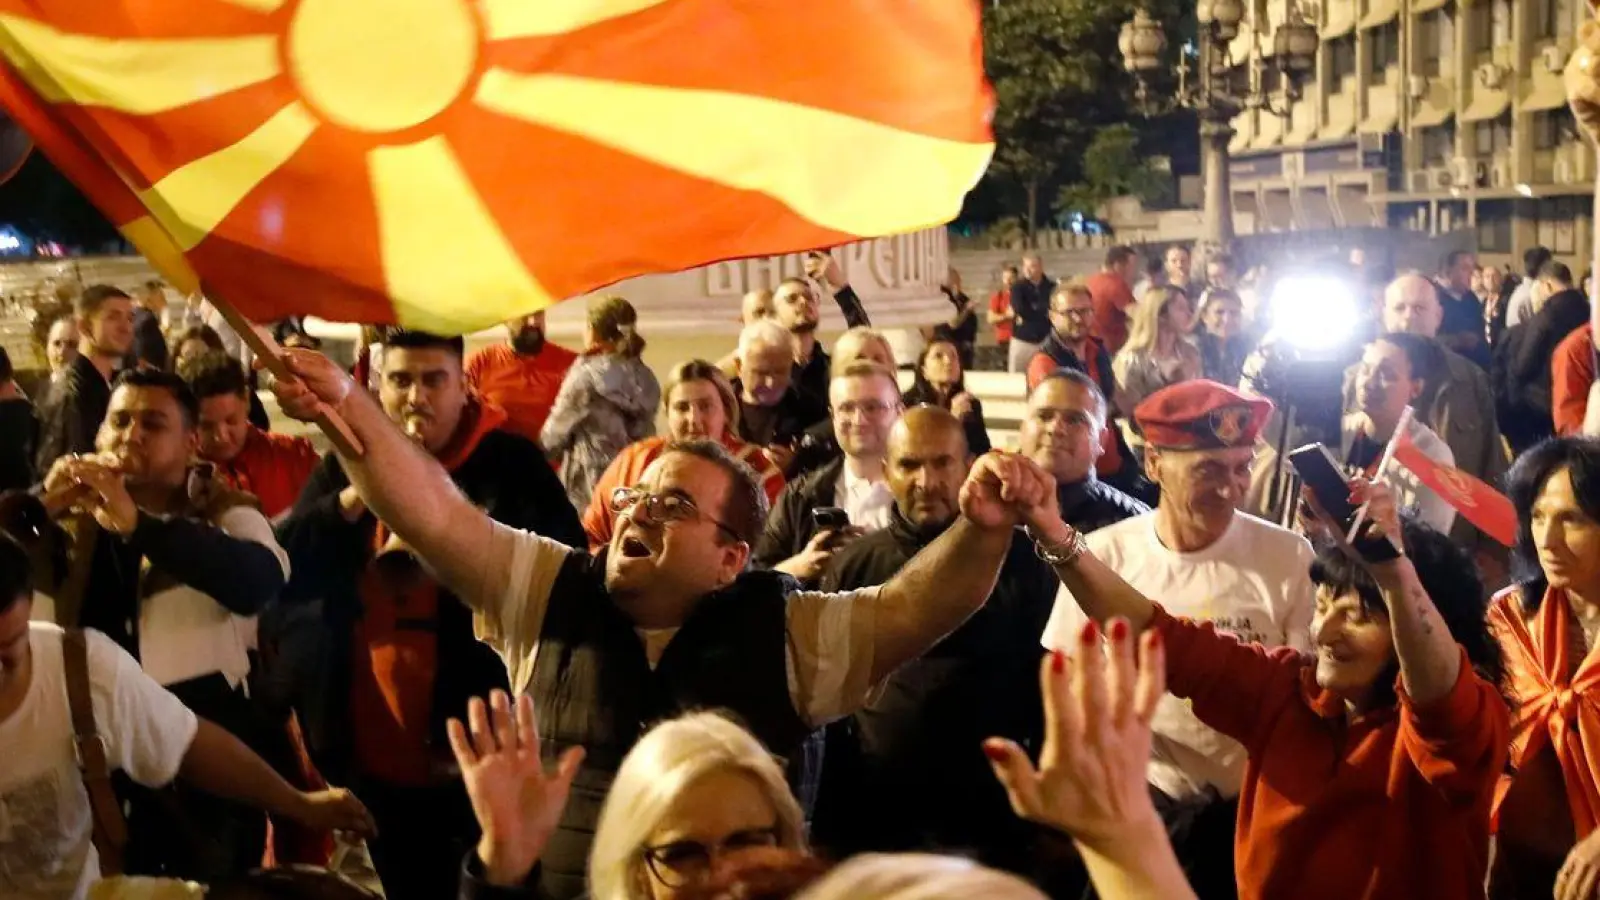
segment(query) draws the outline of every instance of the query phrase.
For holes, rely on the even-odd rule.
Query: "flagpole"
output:
[[[1380,481],[1385,477],[1393,460],[1398,442],[1413,420],[1414,409],[1407,404],[1403,411],[1392,436],[1381,457],[1373,478],[1375,482]],[[1359,530],[1365,522],[1368,504],[1364,502],[1359,508],[1346,538],[1347,542],[1354,541]]]
[[[286,379],[294,378],[283,357],[283,348],[262,331],[257,325],[242,315],[229,303],[211,293],[203,281],[200,286],[200,293],[218,312],[274,377]],[[314,422],[326,436],[340,455],[350,459],[361,459],[364,455],[364,446],[337,412],[325,407],[314,416]]]

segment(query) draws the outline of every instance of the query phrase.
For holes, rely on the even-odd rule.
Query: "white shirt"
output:
[[[163,686],[218,672],[233,686],[238,687],[250,673],[249,652],[257,647],[257,617],[236,615],[206,594],[188,585],[178,584],[143,598],[140,605],[139,635],[139,659],[146,673]],[[291,570],[287,554],[276,541],[270,522],[256,508],[238,505],[223,512],[215,524],[229,536],[259,544],[273,553],[287,579]],[[31,616],[38,621],[55,621],[53,600],[38,594]]]
[[[1507,301],[1507,307],[1506,328],[1514,327],[1522,323],[1534,314],[1534,288],[1537,282],[1537,278],[1524,278],[1515,288]]]
[[[1315,601],[1309,573],[1314,554],[1305,537],[1243,513],[1237,513],[1223,537],[1205,549],[1190,553],[1173,552],[1160,543],[1155,524],[1157,512],[1152,511],[1085,535],[1090,551],[1131,585],[1174,615],[1209,622],[1244,641],[1310,650],[1310,627]],[[1169,694],[1162,698],[1152,724],[1154,738],[1147,780],[1169,796],[1179,799],[1191,798],[1211,786],[1230,799],[1240,791],[1246,756],[1243,746],[1200,723],[1185,702]],[[1071,651],[1086,617],[1063,585],[1041,641],[1046,648]]]
[[[855,476],[847,463],[842,469],[835,488],[835,505],[847,512],[851,524],[870,532],[882,529],[889,524],[894,506],[894,497],[884,480],[872,481]]]
[[[99,875],[97,856],[92,844],[92,813],[76,760],[65,676],[62,629],[48,623],[32,622],[29,633],[33,669],[31,685],[20,707],[0,724],[0,846],[0,896],[12,900],[61,900],[82,898]],[[140,670],[139,664],[102,634],[87,632],[90,681],[97,731],[106,741],[110,766],[151,787],[162,786],[174,779],[197,730],[197,716]]]

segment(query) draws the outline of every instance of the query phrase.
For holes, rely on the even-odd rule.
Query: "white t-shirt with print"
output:
[[[1244,641],[1310,650],[1310,625],[1315,603],[1309,572],[1314,553],[1301,535],[1239,512],[1221,539],[1204,549],[1190,554],[1171,551],[1158,538],[1153,511],[1085,535],[1090,551],[1136,589],[1174,615],[1209,622]],[[1209,785],[1230,799],[1240,791],[1246,755],[1241,745],[1201,724],[1184,701],[1169,694],[1162,699],[1153,721],[1152,757],[1148,772],[1150,783],[1171,797],[1185,799],[1197,795]],[[1041,641],[1046,648],[1070,650],[1087,617],[1063,585]]]
[[[92,813],[76,760],[64,665],[64,632],[54,624],[31,622],[29,637],[33,663],[32,682],[19,708],[0,723],[0,896],[12,900],[78,900],[99,876],[98,859],[92,844]],[[167,784],[175,777],[197,730],[197,716],[147,675],[130,655],[99,633],[87,632],[90,682],[97,729],[106,742],[110,766],[151,787]]]

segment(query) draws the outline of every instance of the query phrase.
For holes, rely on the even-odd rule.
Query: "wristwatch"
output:
[[[1065,540],[1058,542],[1043,541],[1029,529],[1024,530],[1034,542],[1035,552],[1038,558],[1055,567],[1068,565],[1076,561],[1087,549],[1086,539],[1077,529],[1067,526],[1068,535]]]

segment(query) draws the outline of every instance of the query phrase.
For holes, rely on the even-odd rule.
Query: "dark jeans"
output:
[[[374,817],[379,835],[367,844],[388,900],[439,900],[456,896],[462,862],[467,852],[475,847],[480,833],[463,784],[458,781],[439,786],[421,787],[400,786],[371,779],[360,779],[354,789]]]
[[[261,865],[266,840],[266,817],[262,811],[216,797],[178,781],[163,789],[151,790],[119,777],[119,789],[127,806],[130,841],[128,849],[128,873],[180,878],[208,883],[243,874]],[[168,689],[199,716],[228,731],[281,772],[288,753],[286,735],[240,690],[233,689],[219,673],[169,685]]]

